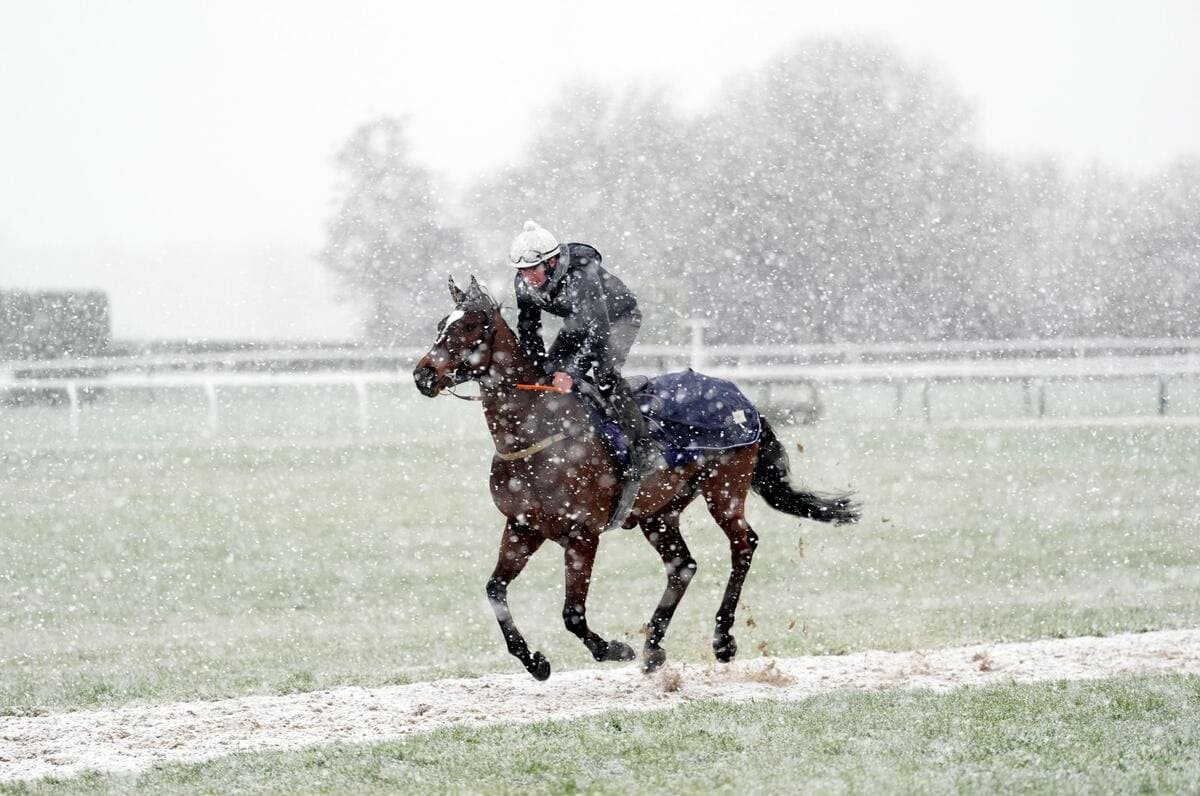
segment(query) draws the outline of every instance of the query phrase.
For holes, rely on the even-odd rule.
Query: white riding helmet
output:
[[[541,263],[558,253],[559,243],[553,234],[532,220],[527,220],[524,225],[523,231],[514,238],[510,251],[510,261],[516,269],[531,268]]]

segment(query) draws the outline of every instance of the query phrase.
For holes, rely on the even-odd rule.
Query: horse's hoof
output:
[[[661,668],[665,662],[667,657],[665,651],[659,646],[654,648],[646,648],[644,651],[642,669],[643,673],[647,674],[651,674]]]
[[[737,644],[733,636],[728,636],[723,642],[719,641],[714,641],[714,652],[717,660],[723,663],[727,663],[733,660],[737,652]]]
[[[534,678],[539,681],[544,681],[548,679],[551,672],[551,668],[547,659],[539,652],[534,652],[528,665],[527,669]]]
[[[636,655],[633,649],[627,644],[623,642],[614,640],[607,643],[607,647],[603,656],[602,660],[607,661],[631,661],[635,659]]]

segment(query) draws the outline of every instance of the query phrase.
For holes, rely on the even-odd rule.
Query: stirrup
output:
[[[601,532],[622,528],[632,510],[641,486],[641,479],[637,477],[631,477],[622,484],[622,489],[612,516]]]

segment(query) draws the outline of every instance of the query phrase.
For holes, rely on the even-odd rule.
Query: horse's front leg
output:
[[[568,630],[580,638],[597,661],[628,661],[634,659],[635,653],[629,645],[619,640],[606,641],[588,628],[586,618],[586,604],[599,537],[595,531],[575,530],[569,536],[565,552],[565,597],[563,611],[563,619]]]
[[[505,526],[497,563],[486,588],[488,598],[505,640],[509,653],[516,657],[537,680],[546,680],[550,674],[550,664],[540,652],[530,653],[525,640],[512,619],[507,600],[507,587],[522,571],[530,558],[544,542],[544,538],[527,526],[509,518]]]

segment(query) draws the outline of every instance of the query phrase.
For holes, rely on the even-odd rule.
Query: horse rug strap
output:
[[[498,451],[494,454],[502,460],[507,461],[517,460],[529,457],[556,444],[565,439],[567,434],[560,432],[543,439],[536,443],[526,448],[517,451],[506,453]]]

